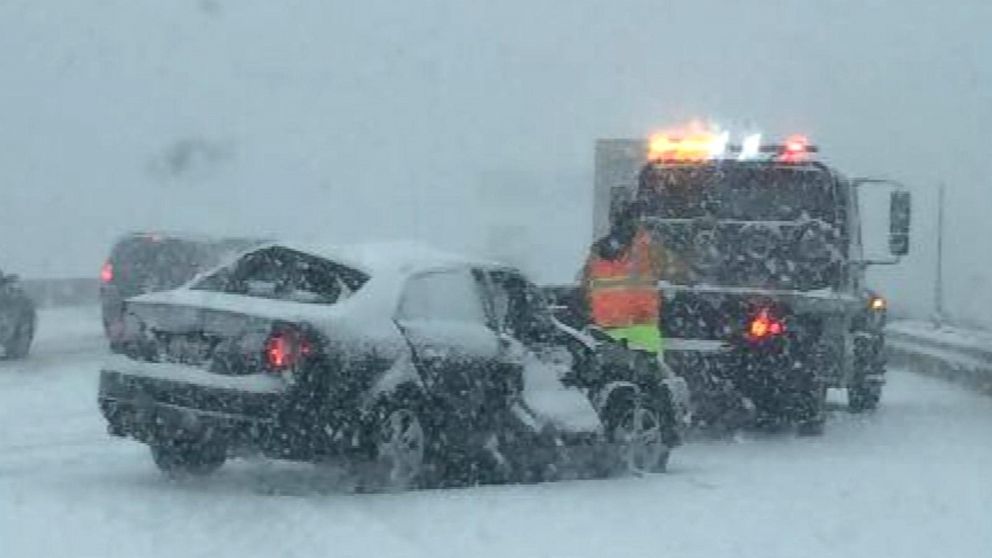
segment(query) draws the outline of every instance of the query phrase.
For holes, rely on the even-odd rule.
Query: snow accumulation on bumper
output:
[[[887,329],[887,350],[890,364],[958,383],[988,394],[992,394],[992,332],[988,332],[936,325],[928,322],[904,320],[891,323]]]
[[[132,437],[142,441],[150,441],[164,429],[193,431],[209,429],[243,441],[246,445],[252,445],[252,438],[264,436],[273,423],[285,397],[286,387],[281,378],[256,375],[238,377],[213,374],[203,369],[181,365],[137,362],[123,357],[115,357],[105,364],[100,375],[99,404],[113,434]]]

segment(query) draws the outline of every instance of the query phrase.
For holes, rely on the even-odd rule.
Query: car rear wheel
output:
[[[159,441],[151,444],[151,452],[156,466],[167,476],[171,478],[180,478],[209,475],[219,469],[227,459],[227,449],[224,444],[210,439],[188,440],[175,439]]]
[[[425,429],[416,413],[407,407],[391,411],[380,425],[377,437],[377,459],[383,467],[383,479],[389,489],[412,489],[424,475],[425,469],[426,439]]]

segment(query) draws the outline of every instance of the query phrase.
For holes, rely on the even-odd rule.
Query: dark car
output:
[[[671,448],[679,442],[680,417],[668,384],[652,374],[651,359],[613,344],[605,345],[555,321],[537,288],[513,268],[458,258],[409,245],[338,249],[279,243],[256,248],[231,264],[179,289],[131,298],[125,303],[124,354],[114,356],[101,373],[99,403],[112,433],[149,444],[156,464],[167,473],[200,473],[215,470],[232,454],[255,451],[276,458],[311,461],[342,460],[358,472],[366,486],[410,487],[495,480],[536,479],[573,466],[595,466],[598,473],[624,467],[637,471],[663,469]]]
[[[28,355],[35,331],[36,325],[36,312],[34,303],[25,293],[17,276],[11,274],[5,275],[0,271],[0,345],[3,351],[3,357],[7,359],[19,359],[24,358]]]
[[[122,331],[123,301],[132,296],[175,288],[193,279],[196,274],[219,264],[226,257],[260,242],[246,239],[217,239],[188,237],[155,233],[133,233],[123,237],[115,243],[107,260],[100,271],[101,288],[100,293],[104,328],[112,347],[116,348]]]

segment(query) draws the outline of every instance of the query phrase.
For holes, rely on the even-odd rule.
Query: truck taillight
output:
[[[760,341],[779,336],[785,333],[786,329],[785,325],[783,321],[773,316],[770,311],[766,309],[762,309],[751,321],[747,329],[747,337],[752,341]]]
[[[100,278],[101,282],[105,284],[109,283],[113,281],[114,275],[114,270],[113,265],[109,260],[102,265],[100,272]]]
[[[300,364],[312,351],[312,345],[300,332],[294,329],[280,329],[273,332],[266,340],[263,353],[266,365],[272,372],[281,372],[292,369]]]

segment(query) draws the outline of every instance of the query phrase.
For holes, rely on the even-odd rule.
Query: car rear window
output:
[[[362,287],[370,276],[352,268],[287,248],[275,246],[250,252],[231,265],[220,269],[196,283],[192,289],[303,303],[333,304],[345,299]]]

